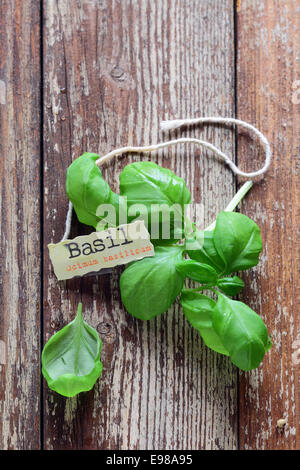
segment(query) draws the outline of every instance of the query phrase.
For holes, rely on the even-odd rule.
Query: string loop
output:
[[[233,125],[237,125],[252,132],[257,136],[261,143],[265,151],[265,161],[264,166],[260,169],[256,171],[247,173],[242,171],[236,166],[232,160],[221,152],[222,151],[215,152],[222,157],[231,168],[234,173],[238,175],[246,177],[251,178],[258,176],[266,172],[270,165],[271,161],[271,150],[270,145],[266,137],[256,128],[252,125],[244,121],[232,118],[212,117],[198,117],[200,118],[186,119],[182,119],[166,121],[161,121],[161,129],[164,131],[171,130],[179,128],[183,126],[187,126],[199,124],[214,124]],[[208,148],[210,148],[208,145],[204,145]]]

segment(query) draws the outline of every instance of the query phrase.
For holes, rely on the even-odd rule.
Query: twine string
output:
[[[259,140],[265,151],[265,161],[262,168],[253,172],[244,172],[237,167],[230,157],[229,157],[219,149],[209,142],[194,138],[180,138],[168,141],[150,145],[137,147],[129,146],[116,149],[97,159],[96,163],[99,167],[113,159],[127,153],[147,153],[171,146],[184,143],[190,143],[201,146],[208,149],[221,158],[231,169],[236,175],[251,178],[264,174],[269,168],[271,161],[271,150],[270,145],[267,139],[259,130],[249,123],[233,118],[211,117],[200,117],[191,119],[182,119],[166,121],[161,121],[161,129],[164,131],[170,131],[185,126],[201,124],[221,124],[230,126],[235,125],[239,126],[253,133]],[[73,205],[70,201],[65,224],[65,232],[61,241],[65,240],[69,237],[71,226]]]

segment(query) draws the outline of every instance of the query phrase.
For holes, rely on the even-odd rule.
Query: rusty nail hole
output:
[[[280,418],[282,419],[278,419],[277,424],[277,428],[282,431],[283,431],[287,423],[287,419],[285,418]]]
[[[125,72],[120,66],[116,65],[111,71],[110,73],[111,77],[117,80],[124,80],[125,76]]]
[[[111,331],[112,329],[112,325],[107,322],[103,322],[99,324],[97,328],[99,333],[104,335],[108,335]]]

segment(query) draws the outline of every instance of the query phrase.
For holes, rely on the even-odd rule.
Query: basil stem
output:
[[[231,212],[236,208],[239,203],[244,197],[246,195],[253,185],[253,181],[248,181],[243,184],[243,185],[238,191],[230,202],[226,207],[223,212]],[[211,231],[215,228],[216,222],[216,220],[206,228],[205,231]]]

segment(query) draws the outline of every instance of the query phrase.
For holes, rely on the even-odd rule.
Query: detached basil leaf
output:
[[[215,285],[217,281],[217,273],[214,268],[206,264],[197,262],[193,260],[184,260],[176,264],[176,269],[184,276],[201,283],[212,283]]]
[[[233,296],[237,295],[243,288],[245,285],[242,279],[241,280],[238,276],[234,276],[232,277],[228,277],[222,278],[217,281],[217,285],[224,293],[228,295]]]
[[[229,355],[228,351],[224,347],[219,337],[215,331],[212,324],[212,313],[216,303],[213,299],[197,292],[189,291],[183,291],[181,297],[181,303],[186,317],[193,327],[199,331],[205,344],[210,348],[217,352],[225,355]]]
[[[155,256],[147,258],[131,263],[123,272],[120,278],[120,288],[122,301],[129,313],[142,320],[148,320],[166,311],[172,304],[182,289],[184,278],[176,269],[176,263],[182,259],[183,253],[183,246],[173,246],[171,247],[155,247]]]
[[[97,229],[97,225],[101,219],[107,220],[109,225],[118,225],[118,220],[119,206],[122,202],[117,194],[112,191],[106,181],[103,179],[101,171],[95,162],[100,156],[92,153],[85,153],[75,160],[68,168],[66,178],[66,191],[69,199],[72,203],[75,211],[80,222],[92,226]],[[110,218],[110,214],[101,216],[97,215],[97,208],[103,204],[108,204],[112,205],[116,212],[116,218]]]
[[[265,354],[272,344],[268,336],[267,329],[262,319],[249,307],[241,302],[228,299],[225,295],[218,293],[218,301],[213,310],[212,319],[213,326],[225,347],[229,352],[230,357],[232,361],[236,366],[245,371],[253,369],[259,366]]]
[[[176,175],[168,169],[163,168],[152,162],[136,162],[126,166],[120,175],[120,196],[127,196],[128,211],[134,205],[141,204],[146,208],[146,212],[149,232],[151,227],[151,240],[166,240],[171,241],[175,239],[181,239],[183,235],[184,205],[190,202],[191,196],[184,180]],[[170,207],[174,206],[171,215],[170,213]],[[167,217],[170,216],[170,223]]]
[[[254,221],[242,214],[234,212],[224,212],[220,212],[216,220],[216,225],[213,236],[214,245],[218,253],[225,265],[225,271],[228,275],[233,272],[250,268],[256,265],[258,262],[259,255],[262,249],[262,242],[259,228]]]
[[[79,303],[76,318],[49,339],[45,346],[42,353],[42,371],[43,375],[47,381],[49,388],[66,397],[72,397],[81,392],[91,390],[102,371],[102,364],[100,361],[100,354],[102,343],[96,331],[83,320],[82,315],[82,304]]]
[[[209,231],[201,232],[195,232],[193,239],[187,240],[186,244],[187,250],[189,257],[201,263],[207,264],[213,267],[219,274],[223,272],[225,268],[225,263],[219,255],[215,247],[213,238],[214,232]]]

